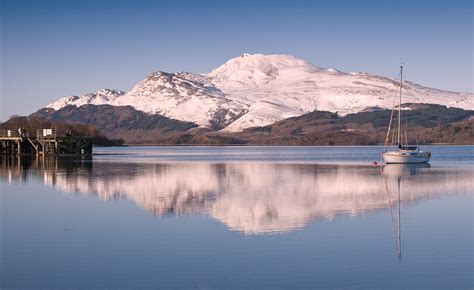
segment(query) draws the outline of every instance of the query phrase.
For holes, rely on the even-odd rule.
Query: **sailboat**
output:
[[[398,114],[397,147],[390,150],[386,151],[382,154],[384,160],[386,164],[401,164],[424,163],[428,163],[431,157],[431,152],[421,150],[418,146],[410,145],[401,145],[401,108],[402,100],[403,78],[403,65],[400,65],[400,83],[399,87],[400,91],[399,97]],[[393,109],[392,114],[390,119],[390,123],[388,129],[387,136],[384,148],[386,147],[390,133],[392,125],[393,115]]]

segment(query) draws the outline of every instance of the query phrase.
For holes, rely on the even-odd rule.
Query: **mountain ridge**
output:
[[[31,118],[43,118],[47,120],[79,123],[93,125],[109,138],[116,139],[124,139],[126,144],[157,144],[202,145],[376,145],[384,142],[391,113],[389,109],[378,109],[350,114],[341,116],[334,112],[322,111],[315,111],[289,118],[264,126],[247,128],[240,132],[231,132],[200,127],[194,123],[184,122],[157,115],[147,114],[130,106],[88,105],[77,107],[70,105],[57,111],[52,109],[42,109],[30,115]],[[403,104],[404,113],[402,119],[403,126],[409,128],[408,141],[414,144],[433,143],[474,144],[474,110],[466,110],[431,104]]]
[[[317,110],[334,112],[343,115],[364,111],[368,108],[392,108],[394,97],[398,95],[399,84],[398,80],[367,73],[346,73],[333,68],[325,69],[315,66],[309,62],[289,55],[243,54],[229,60],[206,75],[189,72],[168,73],[159,71],[151,73],[127,92],[112,90],[102,90],[96,93],[62,98],[46,106],[58,110],[67,105],[81,106],[88,104],[96,105],[129,106],[148,114],[158,114],[173,119],[195,123],[201,127],[228,132],[239,132],[251,127],[265,126],[284,119],[297,116]],[[408,81],[404,81],[403,101],[411,103],[429,103],[474,110],[474,94],[453,92],[430,88]]]

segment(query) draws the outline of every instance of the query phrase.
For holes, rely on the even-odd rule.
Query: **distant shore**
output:
[[[99,147],[152,147],[156,146],[165,147],[383,147],[383,144],[369,145],[282,145],[274,144],[270,145],[254,144],[162,144],[159,143],[155,144],[125,144],[121,146],[96,146]],[[434,143],[430,144],[414,144],[422,147],[425,146],[474,146],[474,144],[464,144],[442,143]]]

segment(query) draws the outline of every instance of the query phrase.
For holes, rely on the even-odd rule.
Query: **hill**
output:
[[[383,144],[386,136],[391,110],[378,110],[376,111],[355,113],[343,116],[330,112],[316,111],[296,117],[288,118],[267,126],[249,128],[239,133],[219,134],[235,138],[246,144],[279,145],[368,145]],[[404,110],[402,117],[402,127],[409,132],[406,137],[407,143],[418,144],[444,143],[455,144],[474,144],[473,119],[474,111],[429,104],[403,104]],[[217,133],[207,133],[211,135]]]
[[[40,110],[30,116],[33,117],[40,117],[50,121],[73,122],[83,124],[91,124],[108,137],[115,139],[123,139],[128,143],[136,144],[157,143],[164,144],[177,142],[172,139],[183,134],[189,130],[198,126],[194,123],[184,122],[167,118],[156,114],[148,114],[137,110],[130,106],[92,105],[85,105],[77,107],[69,105],[58,110],[48,109],[48,108]]]

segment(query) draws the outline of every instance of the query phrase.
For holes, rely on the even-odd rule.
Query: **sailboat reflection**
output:
[[[384,188],[387,196],[388,204],[390,212],[390,220],[396,239],[397,255],[400,260],[402,256],[401,222],[401,183],[404,178],[418,174],[420,169],[431,168],[431,165],[427,163],[420,164],[388,164],[382,167],[382,177],[384,184]],[[394,210],[394,203],[392,200],[391,191],[388,182],[396,178],[396,193],[397,221],[395,227]]]
[[[321,219],[333,219],[340,216],[352,217],[392,207],[393,203],[387,203],[387,196],[382,189],[386,180],[389,187],[401,177],[403,188],[410,188],[409,192],[400,191],[400,199],[403,205],[447,194],[469,193],[474,186],[470,170],[421,167],[400,168],[396,165],[388,165],[383,168],[383,181],[380,171],[370,166],[260,163],[171,163],[131,162],[99,160],[66,160],[56,159],[10,160],[0,159],[0,176],[3,182],[42,182],[45,186],[54,187],[67,194],[75,194],[95,197],[105,201],[117,199],[125,199],[135,203],[149,213],[155,216],[206,214],[226,225],[228,229],[250,235],[284,233],[305,227],[310,222]]]

